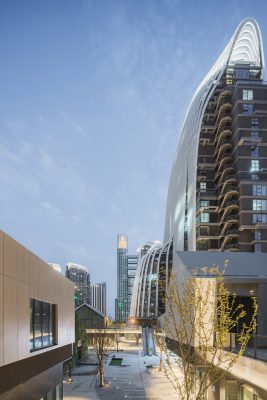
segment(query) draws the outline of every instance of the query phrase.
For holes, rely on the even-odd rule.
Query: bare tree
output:
[[[224,277],[224,271],[220,272],[218,267],[197,269],[190,275],[185,272],[182,278],[171,274],[165,296],[166,313],[163,324],[156,334],[157,342],[161,352],[165,355],[163,366],[166,375],[172,384],[177,393],[177,397],[181,400],[203,400],[209,386],[213,385],[229,372],[238,359],[243,353],[251,335],[256,330],[257,302],[256,297],[250,291],[252,314],[249,318],[243,304],[238,304],[236,294],[227,289]],[[234,331],[237,326],[241,326],[240,332],[236,335],[236,352],[227,351],[230,333]],[[169,347],[173,349],[177,356],[170,355]],[[250,320],[245,322],[245,317]]]
[[[98,361],[99,383],[99,387],[104,387],[105,385],[104,372],[105,360],[108,356],[108,352],[113,342],[113,341],[110,335],[108,333],[106,325],[105,327],[101,328],[95,329],[91,335],[94,350]]]
[[[122,338],[120,332],[116,329],[114,329],[114,341],[116,344],[116,351],[119,352],[119,345],[122,341]]]

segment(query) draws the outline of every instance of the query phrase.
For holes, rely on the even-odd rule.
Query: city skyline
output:
[[[116,233],[125,231],[129,238],[129,253],[134,253],[138,247],[149,240],[162,240],[169,175],[183,118],[197,86],[229,40],[235,28],[244,17],[254,17],[260,24],[263,37],[267,37],[265,22],[267,6],[258,0],[252,4],[248,1],[227,2],[224,8],[217,12],[209,1],[196,5],[194,1],[186,5],[179,1],[159,2],[144,2],[142,6],[129,1],[111,1],[112,5],[89,1],[39,4],[30,0],[23,4],[15,1],[11,5],[6,2],[1,3],[1,36],[9,39],[1,42],[2,58],[2,88],[0,100],[1,116],[1,170],[0,181],[3,189],[0,201],[2,212],[2,228],[46,261],[66,265],[69,260],[87,267],[96,282],[106,280],[108,287],[108,314],[112,313],[116,289]]]

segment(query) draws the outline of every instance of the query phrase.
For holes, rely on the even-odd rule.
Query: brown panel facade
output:
[[[1,394],[2,394],[20,385],[22,385],[28,381],[32,378],[61,363],[66,360],[72,356],[72,345],[67,345],[62,347],[42,353],[4,366],[0,368],[0,399],[2,400]]]

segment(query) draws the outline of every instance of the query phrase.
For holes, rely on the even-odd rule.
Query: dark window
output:
[[[249,79],[249,70],[243,69],[236,69],[235,73],[236,75],[236,79]]]
[[[45,302],[40,301],[35,299],[31,299],[30,302],[30,351],[35,351],[39,349],[48,347],[56,344],[55,337],[55,305]]]
[[[247,103],[243,104],[243,114],[245,115],[249,115],[253,114],[253,104],[250,104]]]

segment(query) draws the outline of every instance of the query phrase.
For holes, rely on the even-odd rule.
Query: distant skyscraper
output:
[[[99,311],[106,316],[106,284],[107,283],[104,282],[100,283],[92,283],[90,284],[91,304],[97,311]]]
[[[72,263],[68,263],[66,267],[66,277],[75,283],[75,306],[77,307],[84,303],[90,304],[90,276],[88,272],[86,267],[76,264]]]
[[[131,300],[132,296],[134,280],[137,268],[138,254],[134,255],[128,255],[128,260],[127,265],[128,271],[127,275],[128,283],[127,285],[128,289],[128,301],[127,318],[128,318],[130,311]]]
[[[117,237],[117,298],[115,302],[116,312],[115,310],[116,318],[116,322],[127,322],[128,308],[128,238],[126,234],[118,234]]]

